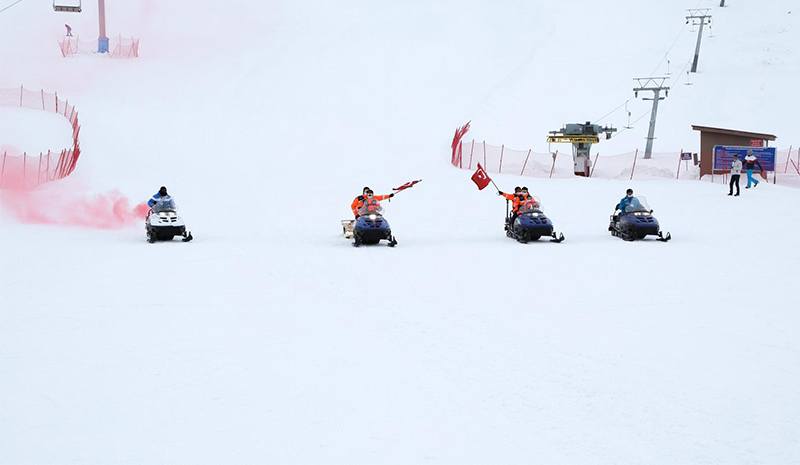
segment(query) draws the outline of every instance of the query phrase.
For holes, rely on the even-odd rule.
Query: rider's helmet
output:
[[[525,186],[524,185],[521,189],[522,193],[527,194],[528,192],[528,188]]]
[[[362,191],[362,194],[366,195],[366,192],[372,190],[367,186],[365,186]]]
[[[164,186],[161,186],[159,190],[159,192],[160,196],[164,196],[168,195],[167,190],[168,189]]]
[[[369,198],[371,198],[373,195],[373,191],[367,187],[364,191],[364,195]]]
[[[514,189],[515,194],[516,193],[520,193],[521,192],[521,188],[520,186],[516,186]]]

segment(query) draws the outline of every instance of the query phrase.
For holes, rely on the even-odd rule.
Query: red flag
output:
[[[479,190],[483,190],[491,181],[487,173],[478,162],[478,168],[475,174],[471,177],[472,181],[476,184]]]
[[[416,180],[408,182],[397,188],[392,189],[395,191],[401,191],[405,189],[409,188],[413,186],[417,183],[421,182],[421,178],[420,180]]]

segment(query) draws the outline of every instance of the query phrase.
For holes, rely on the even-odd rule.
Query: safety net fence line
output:
[[[540,153],[529,150],[518,150],[488,144],[484,141],[459,141],[452,165],[467,170],[477,169],[478,162],[487,172],[541,178],[574,178],[574,163],[570,147],[565,151],[557,151],[550,153]],[[643,151],[637,151],[615,155],[594,154],[590,160],[590,176],[605,179],[634,179],[645,180],[668,179],[698,179],[699,168],[690,161],[682,161],[680,152],[652,153],[650,159],[643,159]]]
[[[28,90],[21,86],[14,89],[0,89],[0,106],[21,107],[53,112],[65,117],[69,122],[72,128],[72,147],[63,149],[59,152],[41,152],[37,155],[26,153],[10,153],[4,150],[0,164],[0,188],[6,189],[27,190],[49,182],[64,178],[74,171],[81,152],[79,140],[80,126],[78,120],[78,113],[75,108],[66,101],[59,99],[56,93]]]
[[[63,57],[71,57],[80,54],[98,54],[99,45],[97,39],[89,41],[80,40],[79,36],[73,37],[65,37],[58,42]],[[135,58],[139,56],[138,52],[139,48],[139,39],[135,38],[125,38],[119,36],[114,38],[109,38],[109,48],[110,52],[106,54],[111,58]]]
[[[574,178],[574,164],[570,144],[564,144],[564,149],[549,153],[538,153],[531,150],[516,150],[503,146],[495,146],[479,140],[464,141],[463,137],[469,129],[469,122],[466,126],[457,129],[451,146],[452,150],[451,163],[455,167],[466,170],[476,170],[479,162],[488,173],[510,174],[520,176],[544,178]],[[621,180],[666,180],[670,179],[691,180],[700,180],[700,167],[694,163],[694,158],[687,160],[682,159],[682,152],[654,152],[649,159],[644,159],[644,151],[639,149],[622,154],[608,155],[600,153],[592,154],[589,163],[590,177]],[[794,187],[800,183],[800,152],[790,150],[776,150],[776,171],[771,177],[770,182]]]

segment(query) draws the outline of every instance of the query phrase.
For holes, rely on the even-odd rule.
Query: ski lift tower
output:
[[[105,0],[98,0],[99,31],[98,44],[98,53],[109,53],[109,39],[106,34],[105,13]],[[55,12],[75,12],[80,13],[82,10],[81,0],[53,0],[53,7]]]
[[[598,143],[600,139],[599,134],[604,133],[606,139],[610,139],[612,133],[617,131],[617,129],[609,126],[604,127],[587,121],[586,123],[565,124],[565,126],[557,131],[550,131],[551,136],[548,136],[548,143],[571,143],[573,148],[574,173],[578,176],[588,177],[590,164],[590,148],[593,143]]]

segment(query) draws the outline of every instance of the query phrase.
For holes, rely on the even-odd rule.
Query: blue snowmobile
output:
[[[358,247],[363,244],[367,245],[378,244],[380,240],[387,240],[390,247],[397,245],[397,241],[392,234],[390,226],[388,222],[383,216],[383,209],[378,200],[372,199],[365,199],[364,204],[359,210],[359,215],[355,220],[353,227],[353,247]]]
[[[551,242],[560,242],[564,240],[563,233],[557,234],[554,230],[553,222],[542,212],[539,199],[534,197],[529,197],[527,200],[520,203],[517,214],[505,217],[505,228],[507,237],[513,238],[521,243],[525,243],[538,240],[543,236],[547,236],[551,237]]]
[[[665,242],[671,240],[671,235],[668,231],[665,236],[660,229],[660,225],[656,219],[652,214],[652,210],[644,197],[639,196],[633,198],[629,205],[626,206],[624,211],[619,210],[619,203],[614,213],[610,218],[610,224],[608,229],[613,236],[619,237],[626,241],[633,241],[639,239],[643,239],[649,235],[655,235],[659,241]]]

